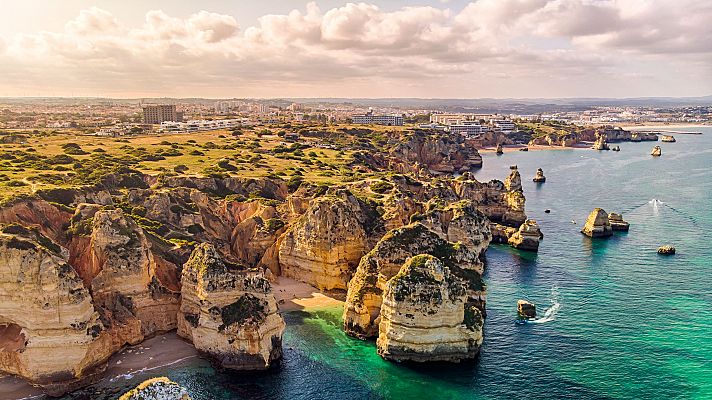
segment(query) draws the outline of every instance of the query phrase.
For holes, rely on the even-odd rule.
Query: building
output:
[[[483,114],[461,113],[451,114],[453,113],[434,113],[430,115],[430,122],[433,123],[445,125],[451,125],[458,124],[465,121],[478,121],[483,120],[488,121],[492,118],[492,114]]]
[[[160,124],[166,121],[180,122],[182,119],[182,113],[177,113],[175,105],[149,105],[144,107],[143,108],[143,122],[146,124]]]
[[[516,129],[514,122],[510,120],[504,119],[500,119],[502,120],[494,120],[492,124],[493,124],[494,128],[495,131],[499,131],[505,133],[509,133],[515,131]]]
[[[192,120],[185,122],[163,121],[158,132],[194,132],[227,129],[231,129],[249,124],[249,120],[245,119],[224,119],[220,120]]]
[[[486,131],[486,128],[479,124],[479,122],[473,121],[463,121],[456,124],[449,125],[449,131],[454,134],[459,134],[464,136],[468,138],[472,138],[478,136]]]
[[[352,120],[354,124],[365,124],[369,125],[372,124],[377,125],[396,126],[400,126],[404,125],[404,120],[402,115],[374,115],[372,111],[369,111],[368,113],[361,115],[356,115],[352,116]]]

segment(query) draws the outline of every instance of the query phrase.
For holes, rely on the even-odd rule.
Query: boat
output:
[[[525,148],[520,148],[519,151],[527,152],[529,151],[528,147],[523,147]]]
[[[676,139],[671,135],[661,135],[661,141],[664,142],[676,142]]]

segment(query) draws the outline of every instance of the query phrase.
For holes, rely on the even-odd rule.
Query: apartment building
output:
[[[161,124],[162,122],[169,121],[180,122],[182,119],[182,113],[176,111],[176,105],[149,105],[143,107],[143,123],[148,124]]]
[[[352,120],[354,124],[370,124],[377,125],[396,126],[400,126],[404,125],[404,118],[400,115],[375,115],[371,110],[367,113],[362,115],[356,115],[352,116]]]

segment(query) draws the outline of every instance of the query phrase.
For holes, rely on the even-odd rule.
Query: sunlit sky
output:
[[[2,0],[0,18],[0,96],[203,97],[350,97],[503,98],[693,96],[712,95],[712,1],[686,0],[484,0],[378,1],[359,3],[331,1],[266,0],[255,2],[229,0],[173,1]]]

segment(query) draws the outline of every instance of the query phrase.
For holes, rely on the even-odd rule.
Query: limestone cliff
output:
[[[346,191],[341,190],[315,199],[309,209],[288,228],[281,241],[278,251],[279,262],[283,275],[308,283],[322,290],[345,289],[361,257],[368,251],[373,231],[380,225],[380,217],[373,208]]]
[[[205,243],[196,247],[187,263],[183,266],[182,279],[182,296],[178,327],[178,334],[192,342],[196,348],[214,358],[219,365],[225,368],[241,370],[258,370],[268,368],[281,358],[281,349],[282,337],[285,325],[283,319],[277,312],[277,306],[270,284],[261,271],[225,262],[213,246]]]
[[[348,334],[359,337],[371,337],[377,335],[383,292],[388,280],[397,274],[407,259],[417,254],[430,254],[440,259],[457,276],[465,282],[468,303],[475,305],[484,312],[485,298],[485,291],[481,276],[483,265],[480,259],[481,248],[487,248],[488,240],[481,241],[478,246],[468,247],[460,243],[453,243],[444,239],[437,233],[429,229],[421,223],[417,222],[388,232],[369,253],[362,258],[353,279],[349,283],[343,316],[344,328]],[[482,237],[487,238],[486,227],[484,224]]]
[[[107,326],[116,326],[127,335],[121,339],[131,343],[139,342],[145,337],[156,333],[175,329],[178,306],[178,294],[171,291],[161,281],[157,272],[157,265],[144,232],[131,218],[126,217],[120,209],[98,209],[94,206],[89,209],[79,207],[74,230],[76,239],[88,245],[82,250],[80,245],[72,248],[82,256],[73,255],[74,266],[90,290],[104,321]],[[91,228],[88,240],[81,238]],[[81,215],[82,211],[87,212],[86,219]],[[134,329],[127,329],[130,325]]]
[[[416,255],[403,265],[398,274],[388,281],[384,290],[377,344],[379,354],[387,360],[424,362],[429,361],[458,361],[475,357],[483,340],[482,332],[483,318],[479,310],[467,302],[467,296],[463,281],[453,274],[438,258],[428,255]]]
[[[391,157],[394,169],[400,172],[418,172],[413,170],[413,166],[421,166],[434,174],[445,174],[460,173],[474,170],[482,166],[482,158],[476,149],[465,141],[460,135],[435,135],[426,131],[413,131],[391,151]]]
[[[512,247],[522,250],[533,251],[538,251],[539,243],[542,236],[539,226],[535,220],[529,219],[522,224],[519,229],[509,237],[508,242]]]
[[[103,371],[104,363],[110,354],[94,345],[104,328],[94,307],[89,293],[73,269],[66,261],[59,246],[38,232],[18,225],[4,226],[0,235],[0,370],[26,378],[34,384],[42,386],[50,393],[59,394],[92,380],[94,374]]]

